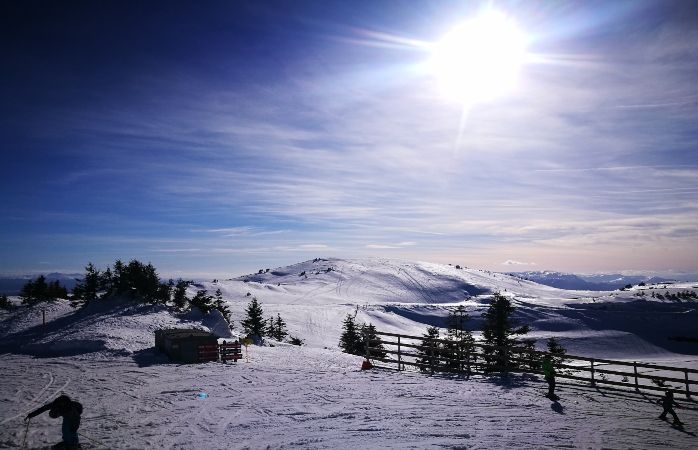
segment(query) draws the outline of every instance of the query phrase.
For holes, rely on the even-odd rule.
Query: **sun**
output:
[[[464,23],[454,29],[434,46],[432,59],[429,64],[431,70],[439,80],[441,90],[445,96],[466,104],[488,101],[508,91],[516,84],[519,68],[525,57],[526,36],[504,15],[491,10],[478,17]]]

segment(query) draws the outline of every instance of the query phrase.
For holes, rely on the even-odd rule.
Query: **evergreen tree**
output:
[[[343,331],[340,337],[340,341],[338,345],[346,353],[357,355],[362,355],[365,351],[363,339],[360,330],[355,321],[356,313],[354,315],[348,314],[344,320],[343,325]]]
[[[114,280],[114,275],[109,266],[107,266],[107,269],[101,273],[100,280],[100,289],[103,293],[102,298],[110,298],[115,295]]]
[[[441,365],[440,354],[442,347],[441,343],[433,341],[440,338],[440,331],[438,327],[434,326],[428,326],[425,334],[422,335],[423,339],[420,345],[416,352],[416,363],[420,364],[420,368],[422,371],[433,370]]]
[[[301,339],[297,337],[290,335],[289,338],[289,342],[293,345],[301,346],[304,345],[304,341]]]
[[[196,294],[190,301],[191,306],[196,307],[204,314],[209,314],[214,308],[214,300],[212,296],[208,295],[206,290],[199,290]]]
[[[120,297],[126,293],[126,274],[127,272],[126,267],[123,262],[119,259],[117,259],[114,264],[112,273],[111,278],[111,283],[114,296]]]
[[[48,299],[67,299],[68,295],[67,288],[60,284],[59,280],[54,280],[53,282],[49,283],[48,288]]]
[[[367,341],[371,348],[370,353],[372,357],[382,358],[386,358],[385,346],[380,342],[370,342],[378,339],[376,327],[371,323],[367,324],[369,325],[363,324],[361,327],[361,333],[362,345],[365,349]]]
[[[33,290],[34,298],[40,301],[43,300],[50,300],[49,291],[49,286],[44,275],[42,274],[34,281]]]
[[[512,317],[515,309],[509,298],[497,292],[494,294],[487,311],[482,314],[483,321],[482,326],[483,339],[485,344],[494,346],[505,347],[514,347],[522,345],[522,341],[515,337],[526,334],[530,331],[530,325],[520,325],[520,322]],[[506,351],[503,349],[483,349],[486,361],[491,365],[496,366],[501,366],[505,364]],[[512,368],[517,365],[507,362]],[[497,356],[500,358],[493,358],[490,356]]]
[[[455,310],[451,311],[445,321],[447,328],[447,334],[446,339],[451,342],[444,344],[444,348],[448,353],[448,366],[459,371],[469,369],[470,365],[476,358],[474,345],[475,341],[471,331],[466,328],[466,323],[471,319],[464,306],[460,304]]]
[[[256,335],[262,338],[265,336],[265,321],[263,318],[263,310],[255,296],[253,298],[246,308],[246,317],[241,322],[242,327],[248,335]]]
[[[566,363],[568,359],[564,357],[568,351],[560,345],[558,341],[555,337],[548,338],[547,346],[547,350],[550,356],[551,362],[558,372],[563,373],[571,372],[570,370],[560,369],[559,366]]]
[[[180,278],[177,282],[174,288],[173,293],[173,298],[172,300],[174,308],[180,311],[184,311],[187,307],[188,302],[189,304],[189,299],[186,295],[186,290],[189,283],[185,281]]]
[[[26,283],[24,284],[20,291],[19,296],[22,304],[32,305],[40,301],[35,297],[34,292],[34,283],[31,279]]]
[[[277,313],[277,318],[269,318],[268,335],[274,339],[281,342],[288,336],[288,330],[285,321],[281,317],[279,313]]]
[[[11,309],[13,305],[12,304],[6,294],[4,294],[0,296],[0,309],[4,309],[7,310]]]
[[[88,305],[90,301],[98,299],[99,292],[102,284],[100,271],[90,262],[85,268],[85,274],[83,279],[77,279],[78,282],[73,289],[73,296],[71,300],[71,306],[76,307],[83,307]]]
[[[231,312],[228,306],[223,299],[222,293],[219,287],[215,293],[214,300],[214,309],[218,310],[223,316],[227,322],[230,330],[234,330],[234,326],[231,315]]]
[[[57,280],[48,284],[44,275],[40,275],[36,280],[29,280],[21,289],[19,296],[22,301],[22,304],[33,305],[41,301],[48,300],[64,299],[67,298],[67,289],[59,284],[61,283]]]

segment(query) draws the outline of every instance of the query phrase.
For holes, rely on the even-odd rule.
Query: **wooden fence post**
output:
[[[639,390],[638,374],[637,367],[637,362],[635,361],[634,360],[633,365],[635,381],[635,389],[638,390]]]
[[[369,340],[368,331],[366,330],[364,330],[364,337],[365,347],[366,359],[369,360],[370,358]]]
[[[594,360],[592,357],[591,362],[591,384],[594,385],[595,385],[595,379],[594,364]]]
[[[398,361],[398,371],[402,370],[401,369],[401,354],[400,349],[401,347],[400,342],[401,344],[400,337],[399,335],[397,338],[397,343]]]
[[[433,376],[434,370],[434,339],[430,340],[430,355],[431,353],[430,362],[430,367],[431,373]]]
[[[686,396],[689,400],[691,397],[689,387],[688,369],[684,369],[685,376],[685,380]]]

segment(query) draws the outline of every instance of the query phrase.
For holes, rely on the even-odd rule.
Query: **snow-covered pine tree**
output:
[[[481,326],[484,344],[502,347],[516,347],[522,345],[522,341],[515,337],[526,334],[530,331],[530,325],[521,325],[519,320],[512,318],[515,309],[509,298],[496,291],[486,312],[482,313],[483,322]],[[500,369],[505,365],[506,351],[503,349],[483,349],[484,359],[492,369]],[[506,360],[506,364],[511,367],[517,366],[512,362]]]
[[[440,331],[438,327],[434,326],[430,326],[426,328],[426,333],[422,335],[423,339],[419,347],[416,351],[416,363],[420,364],[420,369],[423,371],[434,370],[441,365],[441,361],[439,355],[442,348],[441,344],[432,340],[440,338]]]
[[[447,332],[446,340],[452,341],[444,345],[444,349],[448,359],[447,366],[458,371],[470,370],[470,364],[474,363],[476,359],[475,348],[474,344],[475,342],[472,331],[467,329],[466,324],[471,318],[463,305],[459,305],[455,310],[451,311],[445,321]]]
[[[265,321],[263,317],[263,310],[256,297],[253,297],[246,309],[246,317],[241,322],[242,327],[248,335],[256,335],[260,338],[264,338],[266,330]]]
[[[355,321],[356,313],[353,315],[348,313],[343,322],[343,329],[338,346],[343,349],[344,352],[356,355],[361,355],[365,353],[364,342],[361,333],[360,327],[358,327]]]

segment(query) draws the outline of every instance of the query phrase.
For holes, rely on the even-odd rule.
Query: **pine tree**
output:
[[[196,294],[190,301],[191,307],[196,307],[200,310],[202,314],[209,314],[214,308],[214,300],[212,296],[208,295],[206,290],[199,290]]]
[[[281,342],[288,336],[288,331],[287,326],[285,322],[281,317],[279,313],[277,313],[277,318],[269,318],[268,334],[274,339]]]
[[[9,300],[8,295],[4,294],[0,296],[0,309],[4,309],[7,310],[11,309],[13,305],[12,304]]]
[[[547,346],[547,350],[550,356],[551,362],[558,372],[562,373],[569,372],[569,370],[562,369],[558,369],[561,364],[565,364],[567,360],[565,357],[567,350],[560,345],[558,341],[555,337],[548,338]]]
[[[45,276],[42,274],[34,281],[33,292],[35,298],[40,301],[43,300],[48,300],[52,298],[49,295],[49,285],[47,284]]]
[[[526,334],[530,331],[530,325],[524,325],[520,326],[520,322],[512,317],[515,308],[507,297],[497,292],[494,294],[487,311],[482,314],[482,330],[484,343],[488,345],[503,347],[513,347],[520,346],[522,341],[515,337]],[[485,360],[491,365],[496,366],[503,366],[505,363],[515,368],[516,364],[512,364],[506,361],[506,350],[502,349],[484,349]],[[490,356],[496,356],[499,358],[493,358]]]
[[[363,341],[360,330],[355,321],[356,313],[353,315],[348,313],[344,320],[343,325],[343,331],[340,337],[340,341],[338,345],[346,353],[357,355],[364,354],[365,350]]]
[[[126,267],[121,260],[117,259],[114,264],[112,273],[111,282],[114,295],[120,297],[126,293]]]
[[[39,301],[34,294],[34,283],[31,279],[26,283],[24,284],[20,291],[19,296],[22,304],[31,305],[35,304]]]
[[[234,325],[231,316],[231,312],[228,306],[223,299],[222,293],[219,287],[214,296],[214,309],[218,310],[222,314],[224,318],[227,322],[230,330],[234,330]]]
[[[448,354],[449,361],[448,366],[459,371],[467,369],[469,370],[470,364],[474,362],[476,358],[474,345],[475,341],[471,331],[466,328],[466,323],[471,319],[464,306],[460,304],[455,310],[451,311],[445,321],[447,328],[447,334],[446,339],[452,342],[443,345]]]
[[[440,331],[438,327],[434,326],[428,326],[425,334],[422,335],[423,339],[420,345],[416,352],[416,363],[420,364],[420,369],[423,371],[432,370],[432,371],[441,365],[440,353],[442,349],[441,343],[433,341],[440,338]]]
[[[180,311],[184,311],[187,307],[188,302],[189,304],[189,299],[186,295],[186,290],[189,283],[185,281],[180,278],[177,282],[174,288],[173,293],[173,298],[172,300],[174,308]]]
[[[100,271],[90,262],[85,268],[85,274],[82,280],[78,279],[78,282],[73,289],[73,296],[71,300],[71,306],[76,307],[84,307],[91,301],[99,298],[98,294],[102,283]]]
[[[371,347],[370,354],[373,357],[382,358],[386,358],[385,346],[380,342],[371,342],[377,340],[378,340],[377,331],[375,327],[372,323],[366,324],[361,325],[361,333],[362,345],[365,349],[368,339],[368,343]]]
[[[248,335],[256,335],[262,339],[265,335],[265,321],[263,318],[263,310],[256,297],[253,297],[251,302],[248,305],[246,309],[246,317],[240,322],[242,327]]]

